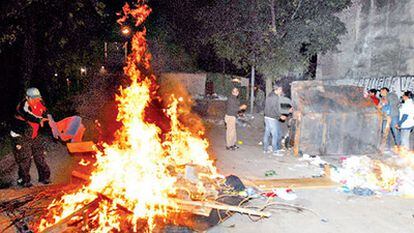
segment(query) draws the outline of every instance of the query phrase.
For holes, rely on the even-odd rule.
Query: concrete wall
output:
[[[353,0],[353,5],[348,9],[341,13],[340,17],[347,27],[348,33],[341,38],[341,43],[338,47],[339,53],[330,53],[318,56],[317,79],[359,79],[364,77],[399,76],[414,74],[414,0]]]

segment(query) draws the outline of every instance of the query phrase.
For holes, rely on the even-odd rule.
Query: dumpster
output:
[[[325,155],[361,155],[378,153],[381,137],[381,115],[374,105],[370,100],[363,97],[363,88],[354,86],[344,85],[336,85],[322,81],[298,81],[292,83],[292,99],[293,105],[296,111],[294,115],[296,119],[294,137],[294,150],[296,155],[301,152],[310,154]]]

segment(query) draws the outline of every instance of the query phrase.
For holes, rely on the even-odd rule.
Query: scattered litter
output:
[[[297,195],[292,191],[294,190],[290,189],[280,188],[281,189],[276,189],[273,191],[276,195],[278,197],[284,200],[291,201],[291,200],[295,200],[297,197]]]
[[[340,190],[345,193],[352,193],[361,196],[366,196],[384,194],[394,194],[408,196],[414,196],[414,170],[412,164],[406,164],[401,167],[401,158],[391,158],[385,163],[382,161],[372,159],[366,156],[353,156],[342,160],[342,167],[338,168],[333,166],[330,170],[330,176],[333,181],[340,183],[343,185]],[[400,163],[400,167],[395,165]]]
[[[239,140],[238,143],[240,145],[244,144],[243,143],[243,141]]]
[[[263,143],[264,142],[260,141],[259,140],[258,145],[262,146],[260,145],[263,145]]]
[[[272,170],[269,170],[265,172],[265,176],[267,177],[272,176],[276,176],[277,175],[276,171]]]
[[[252,196],[258,195],[257,194],[257,190],[256,190],[252,187],[248,187],[246,190],[247,195],[251,197]]]
[[[321,218],[321,220],[322,222],[327,223],[329,220],[326,218]]]
[[[365,188],[355,187],[352,191],[353,194],[360,196],[371,196],[375,194],[371,189],[367,188]]]
[[[282,188],[277,188],[279,189],[274,189],[273,191],[260,194],[262,195],[262,196],[270,198],[277,197],[281,198],[281,199],[289,201],[294,200],[298,197],[297,196],[292,189]]]
[[[226,177],[226,181],[225,183],[226,185],[231,187],[236,191],[244,191],[246,188],[240,179],[240,178],[234,175],[231,175]]]
[[[322,166],[326,164],[327,164],[327,162],[323,160],[318,156],[314,155],[303,154],[303,157],[298,160],[300,161],[304,161],[308,162],[313,165],[318,166]]]

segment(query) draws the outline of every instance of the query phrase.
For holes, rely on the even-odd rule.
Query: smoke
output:
[[[192,108],[194,104],[193,98],[188,92],[184,85],[180,81],[169,78],[160,79],[159,94],[162,100],[162,104],[164,108],[168,108],[172,101],[174,97],[179,100],[178,112],[178,116],[181,123],[188,128],[188,129],[193,135],[204,136],[205,128],[201,118],[196,114],[192,112]]]

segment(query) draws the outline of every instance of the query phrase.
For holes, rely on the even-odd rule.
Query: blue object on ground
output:
[[[367,188],[365,188],[355,187],[352,191],[353,194],[361,196],[371,196],[375,194],[371,189]]]

